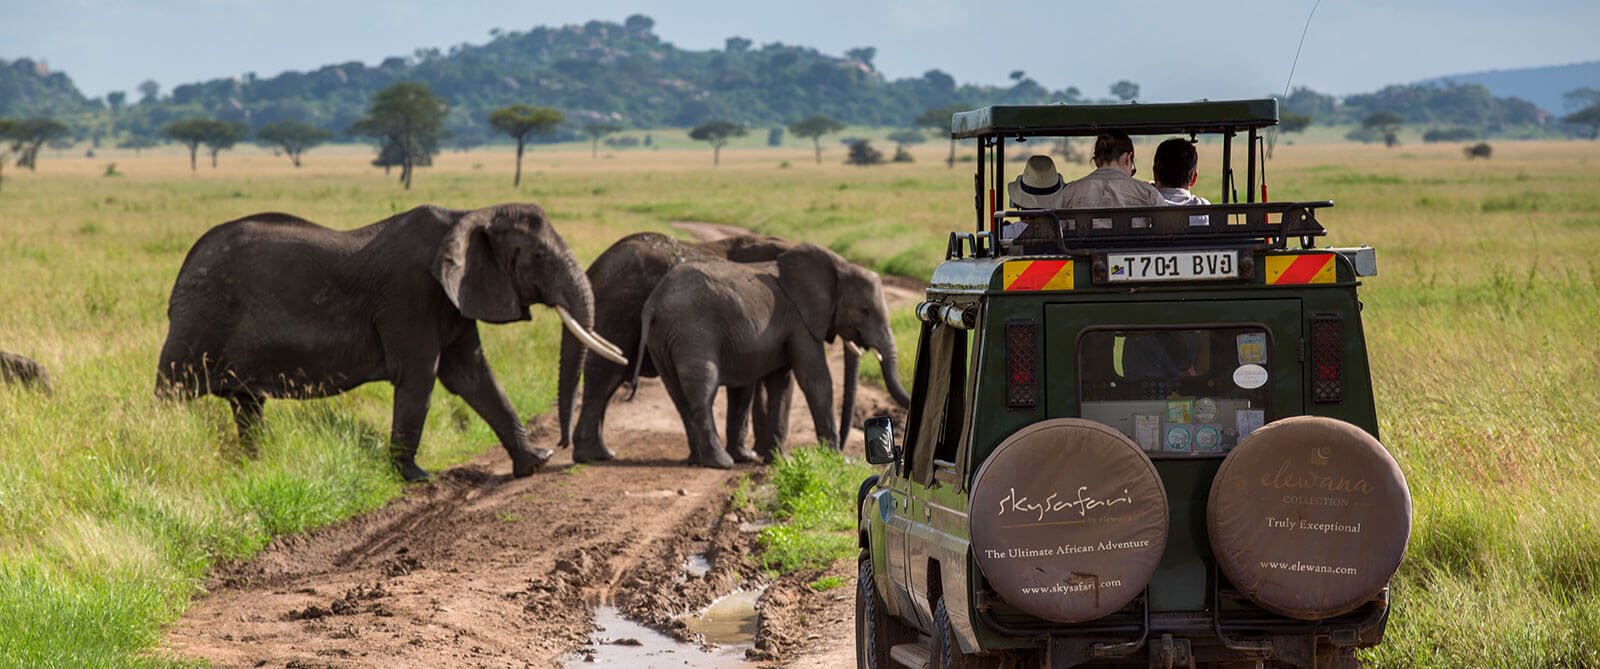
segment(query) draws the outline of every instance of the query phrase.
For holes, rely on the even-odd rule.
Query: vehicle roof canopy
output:
[[[992,136],[1071,136],[1096,135],[1105,130],[1116,129],[1132,134],[1197,134],[1266,127],[1278,124],[1278,101],[1273,98],[1175,103],[1075,105],[992,106],[952,114],[951,135],[954,140]]]

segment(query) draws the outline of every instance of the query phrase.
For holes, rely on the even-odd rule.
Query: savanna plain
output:
[[[843,149],[829,149],[818,166],[810,149],[725,148],[715,169],[706,150],[601,152],[573,144],[530,152],[520,188],[512,188],[510,149],[444,153],[405,191],[359,147],[323,147],[307,154],[304,168],[252,147],[222,154],[219,167],[189,172],[187,155],[169,149],[86,158],[45,154],[37,172],[5,170],[0,210],[0,349],[32,357],[52,371],[55,394],[0,386],[0,666],[109,666],[185,664],[156,651],[162,634],[198,593],[209,568],[253,555],[273,540],[381,507],[404,492],[385,459],[391,390],[380,383],[325,401],[268,402],[266,435],[257,458],[240,454],[225,405],[216,399],[173,405],[152,397],[156,356],[166,332],[166,297],[190,243],[212,225],[257,212],[282,210],[338,229],[361,226],[423,203],[472,209],[505,201],[538,201],[583,263],[629,232],[648,230],[680,235],[673,221],[719,223],[821,244],[882,272],[926,279],[942,257],[948,231],[972,229],[971,163],[944,164],[945,145],[913,148],[916,162],[869,167],[843,166]],[[1468,161],[1454,145],[1279,145],[1267,171],[1273,200],[1333,199],[1338,206],[1321,214],[1332,245],[1370,244],[1378,249],[1380,274],[1363,285],[1364,314],[1383,440],[1404,468],[1416,505],[1411,545],[1392,592],[1396,603],[1385,644],[1363,656],[1374,667],[1600,666],[1600,454],[1600,143],[1497,143],[1493,159]],[[555,315],[537,309],[532,323],[482,327],[489,359],[513,403],[526,416],[550,410],[560,327]],[[421,454],[423,467],[438,470],[494,447],[494,436],[457,397],[436,391]],[[1216,145],[1202,145],[1199,193],[1216,199]],[[914,350],[915,318],[904,308],[894,316],[902,350]],[[1063,164],[1069,178],[1087,166]],[[847,558],[852,539],[838,534]]]

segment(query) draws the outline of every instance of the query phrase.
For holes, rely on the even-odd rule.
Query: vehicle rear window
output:
[[[1149,453],[1170,456],[1221,455],[1270,418],[1268,373],[1272,343],[1268,332],[1260,326],[1240,325],[1197,329],[1165,328],[1094,329],[1086,332],[1079,338],[1078,359],[1081,417],[1117,428]]]

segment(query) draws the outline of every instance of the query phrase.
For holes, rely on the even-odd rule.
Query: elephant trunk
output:
[[[882,355],[880,362],[883,379],[887,390],[898,405],[903,408],[909,408],[911,404],[911,396],[902,386],[899,379],[897,353],[892,334],[887,340],[887,346],[881,349],[877,349]]]
[[[557,406],[560,433],[558,447],[564,448],[570,445],[572,436],[573,418],[575,411],[578,385],[586,356],[586,348],[571,331],[563,331],[560,352],[560,362],[558,382],[558,401]]]
[[[564,281],[565,287],[552,302],[569,334],[585,347],[618,364],[628,365],[626,355],[615,345],[606,340],[593,331],[594,315],[594,302],[592,292],[586,275],[575,260],[569,258],[564,274],[571,278]],[[562,369],[563,380],[570,373],[572,387],[576,387],[578,374],[583,366],[585,353],[570,356],[562,355]],[[570,371],[567,364],[570,359],[572,363]]]
[[[845,345],[842,385],[842,395],[837,446],[840,450],[844,450],[853,420],[854,413],[861,353],[859,348],[847,341]]]

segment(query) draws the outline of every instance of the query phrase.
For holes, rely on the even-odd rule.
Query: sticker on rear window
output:
[[[1236,336],[1236,346],[1238,357],[1239,365],[1252,364],[1260,364],[1266,362],[1266,356],[1265,337],[1264,333],[1255,332],[1253,333],[1243,333]]]
[[[1259,364],[1245,364],[1238,367],[1233,374],[1233,379],[1236,385],[1244,389],[1251,390],[1262,387],[1268,380],[1268,371]]]
[[[1264,425],[1264,409],[1241,409],[1236,411],[1236,427],[1238,435],[1241,440]]]

